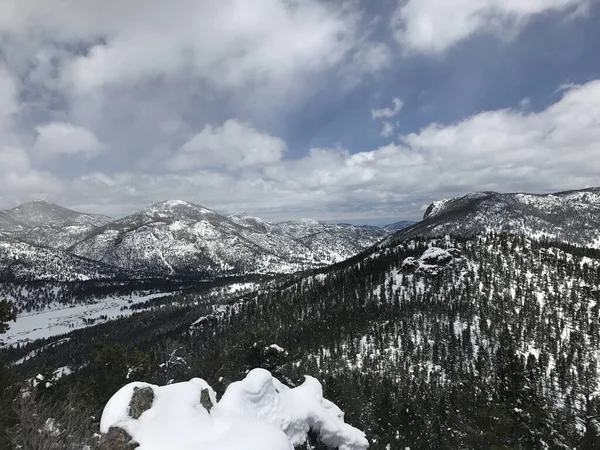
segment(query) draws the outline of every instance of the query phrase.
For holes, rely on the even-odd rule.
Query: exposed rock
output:
[[[206,389],[202,389],[201,393],[200,402],[203,407],[210,413],[210,412],[213,407],[212,401],[209,394],[209,390],[205,388]]]
[[[456,248],[443,249],[436,247],[430,247],[424,252],[420,258],[409,257],[404,260],[401,266],[402,272],[414,273],[412,272],[431,275],[437,275],[441,269],[453,262],[456,259],[462,258],[462,252]]]
[[[133,450],[139,447],[138,443],[132,440],[131,436],[124,430],[120,428],[116,427],[111,427],[108,432],[102,436],[100,443],[99,450]]]
[[[434,247],[429,247],[423,254],[420,259],[421,262],[428,265],[444,265],[452,261],[453,257],[448,251],[440,248]]]
[[[419,266],[420,265],[418,260],[413,257],[407,257],[403,262],[400,268],[404,271],[412,271],[416,270]]]
[[[151,408],[154,400],[154,392],[151,387],[139,388],[135,387],[130,401],[129,410],[129,414],[131,418],[137,419],[147,410]]]
[[[462,258],[463,255],[461,250],[456,248],[448,248],[447,251],[453,258]]]

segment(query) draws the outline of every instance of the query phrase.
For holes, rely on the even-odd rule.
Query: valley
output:
[[[520,194],[481,193],[433,205],[425,212],[425,219],[330,265],[318,264],[302,271],[227,281],[216,277],[222,285],[198,287],[192,278],[170,279],[169,289],[138,287],[127,294],[96,296],[82,304],[84,297],[67,307],[54,300],[36,311],[26,312],[26,302],[21,302],[22,316],[5,337],[7,345],[0,354],[23,378],[35,377],[43,366],[55,370],[67,367],[71,373],[57,381],[56,391],[78,390],[93,393],[92,411],[103,406],[114,386],[122,385],[134,369],[140,378],[159,385],[200,375],[220,395],[231,380],[243,378],[250,368],[262,367],[290,386],[299,385],[306,373],[322,381],[325,395],[346,412],[346,421],[366,432],[371,449],[416,448],[511,448],[594,449],[600,440],[600,272],[599,230],[593,226],[598,193],[596,189],[532,197]],[[124,361],[104,375],[100,368],[111,351]],[[48,317],[47,326],[66,334],[51,335],[43,326],[27,324]],[[84,328],[83,319],[98,319]],[[121,289],[134,281],[121,280]],[[46,285],[47,296],[56,290]]]

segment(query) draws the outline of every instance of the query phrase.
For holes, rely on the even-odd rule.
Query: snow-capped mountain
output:
[[[136,213],[98,228],[68,249],[73,254],[117,266],[129,270],[150,270],[164,274],[195,274],[284,273],[321,266],[345,259],[373,244],[385,236],[386,232],[380,228],[324,224],[310,220],[276,223],[243,214],[225,216],[198,205],[177,200],[157,203]]]
[[[13,238],[37,246],[60,250],[64,250],[81,239],[96,228],[108,223],[112,220],[107,216],[77,212],[46,201],[32,201],[12,209],[0,212],[0,231],[9,232]]]
[[[384,228],[322,223],[310,219],[282,222],[270,222],[245,214],[223,215],[199,205],[179,200],[171,200],[157,203],[129,216],[114,221],[105,216],[79,213],[45,201],[30,202],[10,210],[0,212],[0,241],[3,245],[2,267],[15,267],[22,263],[24,254],[29,267],[35,267],[36,249],[44,248],[36,254],[55,262],[67,257],[92,261],[111,270],[116,267],[123,271],[160,275],[235,275],[249,273],[286,273],[323,266],[346,259],[379,241],[389,233]],[[47,267],[41,260],[37,267]],[[40,272],[40,277],[46,278],[48,274]],[[18,269],[18,273],[32,273]]]
[[[415,236],[424,236],[431,237],[449,235],[464,237],[478,235],[491,231],[504,232],[554,240],[585,246],[600,247],[600,187],[580,190],[568,191],[542,195],[521,193],[507,194],[492,192],[480,192],[467,195],[463,197],[448,199],[432,203],[426,210],[422,221],[395,234],[390,240],[405,239]]]
[[[46,201],[32,201],[3,212],[14,220],[23,224],[29,227],[59,227],[83,225],[92,226],[101,226],[111,221],[111,218],[103,215],[89,214],[74,211]]]

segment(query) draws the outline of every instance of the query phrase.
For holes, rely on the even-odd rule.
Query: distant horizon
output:
[[[228,212],[206,207],[196,202],[190,202],[185,200],[177,199],[177,201],[183,201],[210,209],[217,213],[225,216],[239,214],[247,214],[265,220],[272,222],[279,222],[303,220],[314,220],[325,223],[332,224],[344,224],[372,226],[382,227],[404,221],[417,222],[422,220],[422,216],[416,219],[408,219],[392,217],[368,218],[343,218],[319,219],[312,217],[299,217],[293,218],[271,219],[256,214],[252,214],[241,211],[239,212]],[[175,199],[169,200],[163,200],[153,203],[124,215],[113,215],[100,213],[87,209],[72,208],[47,199],[39,199],[35,200],[31,200],[9,208],[0,209],[0,211],[7,211],[18,207],[28,203],[43,202],[54,205],[77,212],[85,214],[101,215],[106,216],[113,220],[118,220],[140,211],[145,208],[162,202],[175,201]]]
[[[46,197],[27,200],[6,208],[0,208],[0,211],[12,209],[27,203],[36,202],[47,202],[75,211],[88,214],[106,215],[114,221],[123,218],[156,204],[171,201],[182,201],[210,209],[221,215],[247,214],[272,222],[278,222],[308,219],[331,224],[344,223],[356,225],[384,226],[403,221],[420,222],[423,218],[424,211],[431,203],[450,198],[459,198],[466,195],[487,192],[493,192],[503,194],[513,194],[546,195],[572,191],[581,191],[591,189],[600,189],[600,186],[587,186],[585,187],[559,190],[555,189],[544,190],[540,192],[522,191],[515,191],[483,190],[466,192],[455,196],[448,196],[435,199],[428,203],[420,206],[417,213],[411,213],[386,216],[364,217],[356,216],[351,213],[345,214],[336,213],[332,216],[326,211],[320,211],[316,210],[303,215],[297,212],[292,212],[288,215],[281,211],[265,211],[249,212],[245,210],[233,211],[208,206],[201,202],[179,198],[164,199],[150,202],[144,206],[125,205],[113,206],[104,204],[98,205],[82,205],[70,206]],[[127,212],[115,213],[110,214],[110,208],[124,208]]]

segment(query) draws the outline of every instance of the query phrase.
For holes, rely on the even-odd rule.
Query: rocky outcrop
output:
[[[444,267],[463,257],[462,253],[459,249],[455,248],[444,249],[436,247],[430,247],[422,254],[420,258],[409,257],[404,260],[401,266],[401,270],[406,273],[418,273],[432,275],[436,275]]]
[[[119,427],[114,426],[109,428],[108,432],[103,435],[100,442],[100,450],[133,450],[139,447],[138,443],[134,441],[127,431]],[[129,404],[128,412],[128,416],[134,419],[139,419],[145,411],[151,409],[153,404],[155,395],[152,387],[148,386],[143,388],[134,387]]]
[[[136,442],[132,440],[131,436],[124,430],[120,428],[116,427],[111,427],[108,432],[103,435],[100,442],[99,450],[134,450],[140,446]]]
[[[154,400],[154,392],[151,387],[147,387],[141,388],[135,387],[130,401],[129,412],[130,417],[137,419],[147,410],[151,408]]]

